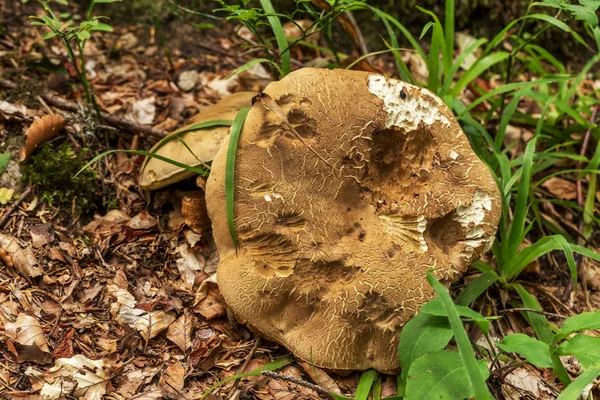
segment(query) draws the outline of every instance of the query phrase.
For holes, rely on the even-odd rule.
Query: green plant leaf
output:
[[[99,23],[92,27],[91,26],[91,30],[95,31],[99,31],[112,32],[114,31],[112,27],[109,25],[108,24],[99,22]]]
[[[459,316],[469,318],[473,320],[480,328],[486,335],[489,332],[490,322],[486,319],[479,313],[467,307],[463,306],[455,305],[457,311]],[[439,316],[448,317],[444,306],[440,298],[436,298],[431,300],[423,305],[420,311],[422,313]]]
[[[367,400],[372,387],[376,377],[377,377],[377,373],[375,369],[370,369],[363,372],[361,375],[357,388],[354,398],[354,400]]]
[[[486,400],[492,398],[486,384],[485,379],[474,353],[471,343],[465,331],[455,306],[446,288],[432,275],[431,270],[427,274],[427,280],[434,289],[440,299],[446,310],[451,327],[454,334],[455,340],[459,349],[459,353],[467,372],[468,379],[473,388],[475,396],[478,400]]]
[[[7,153],[0,153],[0,174],[2,174],[6,168],[8,164],[10,157],[10,152],[5,152]]]
[[[187,165],[168,158],[157,154],[145,151],[139,150],[110,150],[105,152],[104,152],[95,157],[90,161],[73,176],[74,179],[81,174],[85,170],[99,160],[104,157],[110,154],[119,152],[136,154],[154,158],[171,164],[176,166],[193,172],[203,176],[208,176],[208,171]]]
[[[431,400],[438,399],[457,400],[476,397],[478,399],[490,398],[477,395],[471,382],[462,358],[457,352],[451,351],[442,350],[428,353],[420,357],[412,364],[408,375],[405,400]],[[489,374],[485,360],[482,360],[476,363],[480,376],[487,378]]]
[[[294,357],[290,356],[285,356],[269,363],[263,366],[249,372],[234,375],[227,378],[219,382],[211,387],[203,393],[200,399],[206,398],[211,392],[229,382],[231,382],[241,378],[260,375],[264,371],[273,371],[281,368],[295,361]]]
[[[266,63],[271,65],[276,68],[276,69],[281,76],[284,76],[284,71],[274,62],[268,59],[264,58],[258,58],[250,61],[240,67],[227,77],[226,80],[233,77],[249,68],[250,68],[257,64],[262,63]]]
[[[493,284],[499,280],[500,280],[500,277],[495,271],[491,270],[484,273],[469,283],[462,291],[456,299],[455,303],[462,306],[466,306],[470,304],[489,288]]]
[[[498,52],[489,55],[479,60],[470,67],[461,77],[454,86],[452,90],[452,95],[456,96],[472,81],[492,66],[507,59],[511,55],[507,52]]]
[[[593,382],[600,373],[600,363],[594,365],[586,370],[561,393],[557,400],[579,400],[581,394],[589,384]]]
[[[235,161],[239,137],[247,115],[250,110],[250,107],[245,107],[239,110],[232,124],[227,152],[225,176],[226,209],[228,226],[233,243],[236,249],[238,245],[234,224],[234,200],[235,184],[234,180],[235,168]]]
[[[504,337],[501,343],[497,343],[499,348],[506,352],[519,354],[532,364],[541,368],[552,368],[553,364],[548,344],[523,334],[518,333],[516,334],[512,334]]]
[[[259,0],[266,14],[267,18],[275,35],[278,46],[281,59],[281,68],[284,76],[291,72],[291,58],[286,37],[279,19],[270,0]]]
[[[585,312],[576,315],[565,320],[563,324],[556,334],[554,339],[557,341],[562,339],[568,336],[573,333],[582,331],[587,330],[600,329],[600,310],[593,312]]]
[[[562,355],[571,355],[576,357],[580,361],[584,368],[588,368],[595,364],[600,363],[600,337],[594,337],[577,333],[572,339],[561,344],[557,349],[557,354]]]
[[[446,317],[439,317],[428,314],[418,314],[406,323],[402,330],[399,343],[399,358],[402,369],[401,378],[406,379],[409,370],[413,361],[427,353],[443,349],[448,345],[453,335],[452,330]]]

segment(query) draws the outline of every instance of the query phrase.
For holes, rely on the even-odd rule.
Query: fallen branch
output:
[[[262,371],[262,374],[270,377],[286,381],[300,385],[313,390],[320,394],[325,394],[331,396],[327,390],[320,386],[300,379],[290,376],[281,374],[271,371]]]
[[[105,122],[111,125],[133,133],[138,134],[143,137],[158,140],[166,136],[166,132],[159,130],[147,125],[142,125],[126,119],[113,116],[105,112],[101,112],[101,115]],[[66,100],[51,92],[48,91],[40,94],[40,97],[49,104],[66,111],[77,112],[80,107],[77,103]],[[7,89],[17,89],[18,87],[14,82],[4,79],[0,79],[0,88]]]

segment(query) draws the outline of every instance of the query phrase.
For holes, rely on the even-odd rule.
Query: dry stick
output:
[[[559,314],[534,309],[530,308],[512,308],[510,309],[500,310],[499,313],[502,314],[510,312],[530,312],[553,317],[563,319],[567,319],[568,317],[563,316]]]
[[[356,38],[357,43],[356,43],[363,55],[369,54],[369,52],[365,41],[361,31],[353,15],[350,11],[348,11],[344,13],[347,20],[348,20],[354,29],[354,30],[356,34],[355,40]]]
[[[256,337],[255,342],[253,347],[248,354],[245,361],[240,370],[240,374],[245,372],[255,353],[260,343],[260,337]],[[239,378],[235,380],[231,390],[228,396],[229,399],[232,399],[234,394],[237,389],[238,384],[241,379],[242,378]]]
[[[300,379],[290,376],[281,374],[271,371],[262,371],[262,374],[270,377],[286,381],[300,385],[306,387],[315,391],[318,393],[323,394],[330,395],[328,391],[324,388],[320,386]]]
[[[0,230],[4,225],[10,216],[26,197],[30,194],[32,190],[32,186],[30,186],[26,188],[26,189],[21,195],[21,197],[16,200],[15,201],[11,207],[6,211],[0,220]]]
[[[140,134],[141,136],[157,140],[166,136],[165,132],[147,125],[143,125],[121,118],[115,117],[105,112],[101,112],[102,118],[109,124],[131,132]],[[40,95],[43,100],[52,105],[66,111],[77,112],[80,106],[77,103],[66,100],[55,94],[48,91]],[[0,79],[0,88],[9,89],[15,89],[18,87],[14,82],[4,79]]]
[[[578,178],[576,183],[577,185],[577,197],[578,205],[582,210],[586,206],[583,197],[583,186],[581,178]],[[593,309],[589,297],[587,285],[587,280],[585,274],[586,271],[582,271],[582,284],[587,307],[591,312]],[[591,136],[592,128],[589,128],[586,132],[582,145],[580,156],[585,156]],[[569,280],[562,297],[563,301],[567,300],[573,288],[573,278],[569,279]],[[599,105],[596,105],[593,110],[591,115],[590,122],[593,123],[596,117]],[[579,230],[582,234],[584,226],[583,214],[579,224]],[[583,166],[583,162],[580,159],[577,164],[577,169],[581,170]],[[577,271],[579,274],[579,269],[583,257],[579,256],[579,261],[577,264]],[[582,239],[579,235],[576,242],[580,245]]]

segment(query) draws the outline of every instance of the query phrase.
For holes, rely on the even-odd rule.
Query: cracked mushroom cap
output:
[[[436,277],[448,284],[459,278],[469,265],[491,247],[501,211],[499,191],[489,171],[472,150],[464,133],[446,105],[430,91],[376,74],[356,71],[313,69],[295,71],[278,82],[271,83],[265,90],[287,117],[289,125],[282,123],[281,117],[258,100],[249,113],[240,136],[235,169],[235,226],[239,242],[238,254],[228,231],[225,203],[226,144],[216,156],[207,187],[207,204],[221,258],[217,273],[221,293],[238,319],[263,335],[286,346],[300,358],[325,368],[393,370],[399,366],[397,347],[400,329],[434,293],[426,280],[427,270],[434,269]]]
[[[171,140],[162,145],[158,143],[150,150],[157,154],[190,166],[201,167],[199,160],[206,163],[212,161],[220,147],[223,140],[229,133],[229,126],[217,126],[207,129],[202,129],[185,133],[180,136],[198,158],[191,154],[179,140]],[[195,175],[195,173],[155,158],[147,157],[142,167],[140,175],[140,187],[147,190],[155,190],[183,180]],[[188,128],[193,124],[215,120],[233,120],[240,108],[251,106],[252,97],[257,94],[253,92],[239,92],[226,97],[215,104],[203,110],[198,114],[190,119],[189,125],[174,132],[169,136],[175,135],[179,132]]]

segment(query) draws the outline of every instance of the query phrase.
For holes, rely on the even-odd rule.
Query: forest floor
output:
[[[171,60],[171,66],[154,25],[113,20],[114,33],[94,34],[85,47],[87,72],[101,109],[118,119],[132,122],[133,129],[108,123],[99,124],[83,112],[70,111],[47,95],[49,91],[65,101],[84,105],[85,97],[63,47],[55,40],[43,39],[44,28],[31,26],[27,17],[40,11],[33,5],[2,3],[0,9],[4,16],[0,41],[0,154],[11,154],[0,181],[0,398],[54,399],[69,393],[80,398],[133,399],[181,398],[198,400],[212,385],[236,374],[253,370],[290,352],[278,345],[258,338],[230,317],[213,278],[219,258],[207,229],[198,234],[189,229],[174,203],[174,188],[149,193],[138,188],[138,177],[144,156],[119,153],[101,159],[81,181],[70,180],[89,158],[109,149],[149,149],[161,136],[182,126],[185,120],[233,91],[262,89],[272,78],[256,69],[228,83],[223,79],[250,59],[229,24],[214,30],[194,28],[176,21],[163,27]],[[323,397],[311,386],[261,375],[225,383],[208,398],[302,399]],[[597,309],[600,302],[598,291],[571,291],[562,299],[568,281],[563,274],[536,261],[523,277],[556,302],[558,314]],[[277,373],[352,397],[361,374],[357,373],[339,374],[296,361],[280,369]],[[517,389],[504,391],[506,398],[551,398],[544,385],[545,372],[528,365],[495,378],[497,384]],[[20,161],[20,151],[25,145],[25,134],[36,118],[52,113],[66,118],[65,129]],[[544,189],[559,199],[572,200],[577,196],[574,182],[553,180]],[[397,395],[395,376],[383,375],[381,397]],[[377,69],[391,74],[395,66],[385,57],[371,60]],[[304,60],[318,57],[311,49],[293,57]],[[507,315],[517,332],[523,324],[516,316]],[[562,223],[578,223],[567,215]],[[130,319],[123,322],[123,309]]]

